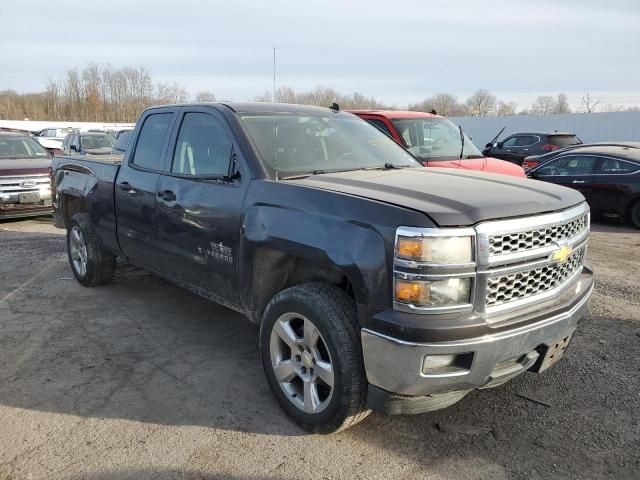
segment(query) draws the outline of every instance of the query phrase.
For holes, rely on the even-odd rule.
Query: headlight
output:
[[[412,305],[418,307],[425,307],[429,308],[466,305],[470,303],[471,285],[471,278],[455,278],[440,280],[408,280],[397,278],[395,280],[395,301],[400,303]]]
[[[445,265],[450,264],[467,264],[473,262],[473,242],[471,236],[437,236],[417,237],[398,236],[396,243],[396,258],[404,260],[410,260],[414,261]]]

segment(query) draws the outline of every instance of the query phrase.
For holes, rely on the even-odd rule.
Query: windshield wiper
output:
[[[459,125],[459,130],[461,142],[461,149],[459,158],[462,159],[463,156],[465,143],[465,139],[463,131],[461,125]]]

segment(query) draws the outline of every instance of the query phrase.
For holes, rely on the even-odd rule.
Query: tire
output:
[[[269,384],[280,406],[298,425],[311,432],[326,434],[341,431],[363,420],[371,411],[365,408],[367,385],[355,305],[352,299],[336,286],[320,283],[310,283],[289,288],[277,294],[266,307],[260,330],[260,345],[262,364]]]
[[[95,235],[87,213],[78,213],[73,216],[68,223],[67,234],[67,249],[69,261],[74,275],[81,284],[88,287],[105,284],[111,281],[115,270],[116,257],[102,249],[96,241]]]
[[[640,200],[638,200],[631,206],[630,213],[630,218],[633,225],[638,229],[640,229]]]

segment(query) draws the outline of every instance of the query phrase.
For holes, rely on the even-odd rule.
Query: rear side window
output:
[[[534,144],[538,142],[538,137],[534,136],[526,135],[521,135],[523,136],[518,136],[518,140],[517,141],[516,146],[529,146]]]
[[[133,159],[133,164],[141,168],[152,170],[160,170],[160,164],[162,151],[173,115],[172,113],[161,113],[149,115],[145,120],[140,132]]]
[[[603,158],[602,163],[597,173],[606,175],[617,174],[629,174],[634,173],[640,171],[640,165],[625,161],[611,158]]]
[[[382,120],[378,119],[366,119],[366,121],[373,125],[391,137],[392,135],[389,129],[386,124]]]
[[[132,132],[124,132],[119,135],[119,136],[114,146],[115,149],[122,150],[126,150]]]
[[[550,144],[562,148],[581,143],[575,135],[553,135],[548,137],[548,143]]]
[[[187,113],[184,117],[177,140],[171,172],[181,175],[192,176],[223,176],[228,174],[231,155],[232,143],[221,122],[212,115],[204,113]]]

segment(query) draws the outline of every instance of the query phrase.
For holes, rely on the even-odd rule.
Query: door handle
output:
[[[163,200],[167,201],[168,202],[175,201],[176,197],[175,193],[169,190],[165,190],[165,191],[158,192],[157,196]]]
[[[572,183],[575,184],[582,184],[586,182],[583,180],[573,180]]]
[[[138,192],[137,191],[131,187],[131,185],[127,182],[123,182],[119,185],[119,189],[124,192],[129,194],[134,195]]]

